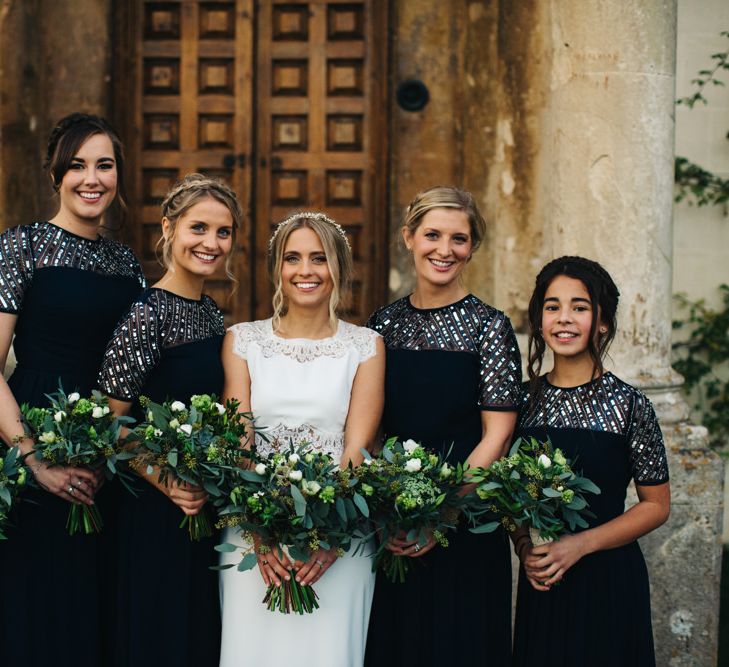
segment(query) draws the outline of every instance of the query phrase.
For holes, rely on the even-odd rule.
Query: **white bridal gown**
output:
[[[258,439],[259,451],[273,451],[279,443],[309,441],[314,448],[325,451],[336,459],[341,458],[344,443],[343,436],[353,381],[359,364],[375,355],[377,333],[339,320],[336,335],[322,340],[284,339],[274,335],[271,319],[234,325],[230,330],[234,335],[234,352],[247,361],[251,382],[251,409],[258,427],[265,426],[269,442]],[[314,586],[321,606],[311,614],[285,614],[269,611],[262,602],[266,589],[257,567],[244,573],[232,568],[221,572],[222,638],[220,667],[250,666],[255,667],[354,667],[362,665],[375,578],[371,570],[372,562],[368,555],[347,555],[335,561]],[[222,541],[243,545],[240,534],[228,529]],[[221,563],[239,562],[240,553],[222,554]]]

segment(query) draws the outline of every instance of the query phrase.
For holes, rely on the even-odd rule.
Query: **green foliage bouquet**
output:
[[[18,495],[21,489],[25,486],[27,478],[27,470],[19,461],[19,450],[16,446],[5,451],[4,455],[0,455],[0,540],[8,539],[3,532],[3,527],[7,520],[10,509],[14,500]]]
[[[291,443],[269,457],[254,453],[250,469],[241,470],[238,482],[229,493],[230,505],[221,512],[221,524],[238,528],[250,544],[242,549],[243,556],[237,566],[238,571],[252,569],[257,563],[257,554],[253,545],[253,535],[257,536],[261,544],[257,553],[264,554],[276,549],[286,548],[291,558],[305,563],[317,549],[336,549],[340,557],[351,548],[353,540],[366,537],[366,525],[369,512],[366,501],[357,490],[358,481],[351,468],[341,469],[336,461],[327,453],[310,449],[307,441],[297,445]],[[310,613],[319,607],[316,594],[310,585],[301,586],[292,570],[290,580],[281,582],[281,586],[270,585],[263,600],[269,610],[284,613]],[[226,542],[216,547],[219,551],[232,553],[242,548]],[[221,569],[232,567],[224,564]]]
[[[21,405],[21,411],[27,435],[34,440],[33,455],[37,460],[48,464],[87,468],[94,471],[101,471],[109,481],[116,475],[129,489],[128,478],[117,465],[133,456],[123,448],[120,437],[122,427],[135,421],[129,417],[118,417],[110,413],[108,398],[95,390],[90,398],[81,397],[77,391],[67,395],[60,387],[58,392],[47,395],[51,406],[42,408]],[[103,521],[97,505],[71,504],[66,528],[71,536],[79,531],[88,534],[101,531]]]
[[[252,426],[250,414],[238,412],[239,402],[228,400],[225,406],[219,403],[214,395],[202,394],[191,396],[189,406],[178,400],[156,403],[140,396],[140,403],[146,412],[146,420],[134,428],[134,436],[140,441],[135,453],[134,467],[151,475],[157,468],[159,482],[166,486],[178,480],[204,489],[214,503],[220,501],[236,477],[240,466],[247,460],[244,445]],[[212,535],[212,524],[205,507],[194,516],[185,515],[179,527],[187,527],[192,540],[198,540]]]
[[[497,460],[487,468],[477,468],[470,471],[471,481],[478,483],[475,494],[471,496],[466,512],[471,520],[478,525],[470,530],[476,533],[491,532],[501,524],[510,532],[523,525],[529,526],[533,544],[553,541],[568,530],[572,532],[578,527],[585,529],[588,525],[584,517],[595,517],[589,510],[584,493],[600,494],[600,490],[592,481],[575,473],[561,449],[554,449],[550,441],[541,442],[533,438],[526,439],[520,438],[513,445],[508,455]]]
[[[364,451],[365,461],[355,472],[360,481],[360,490],[367,500],[379,534],[379,543],[374,559],[373,569],[382,568],[391,581],[404,582],[409,566],[410,558],[394,555],[385,548],[389,538],[404,534],[409,541],[418,540],[419,547],[427,544],[430,534],[443,548],[449,545],[445,534],[448,529],[455,529],[458,515],[463,502],[462,496],[465,467],[461,464],[453,466],[446,461],[446,457],[430,452],[411,439],[400,443],[396,438],[389,438],[380,455],[374,458]]]

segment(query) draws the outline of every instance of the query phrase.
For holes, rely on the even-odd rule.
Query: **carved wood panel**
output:
[[[238,290],[231,296],[232,285],[223,272],[206,282],[206,292],[213,296],[231,321],[249,319],[251,310],[250,217],[252,181],[250,172],[253,38],[253,0],[235,0],[204,2],[188,0],[151,2],[136,0],[117,4],[118,48],[115,71],[116,91],[125,91],[115,102],[117,118],[127,149],[130,209],[128,236],[143,265],[150,282],[154,282],[163,272],[156,259],[155,249],[160,235],[160,203],[171,185],[188,172],[202,172],[225,180],[236,190],[246,216],[244,228],[239,231],[234,272],[239,282]]]
[[[235,272],[240,284],[232,299],[225,275],[216,276],[206,288],[233,321],[269,316],[271,291],[265,267],[268,239],[274,224],[297,209],[322,209],[348,230],[355,255],[356,280],[349,318],[360,323],[386,297],[386,66],[386,0],[215,0],[134,0],[116,4],[115,118],[127,147],[130,209],[127,235],[152,282],[162,273],[154,254],[159,232],[159,203],[171,184],[186,172],[201,171],[227,180],[237,192],[247,219],[239,236]]]
[[[303,209],[323,210],[345,227],[351,239],[355,260],[355,286],[348,317],[360,323],[385,296],[386,274],[385,206],[386,144],[386,2],[380,1],[304,0],[275,0],[260,4],[257,19],[257,155],[255,235],[257,288],[255,313],[258,318],[270,314],[270,297],[265,268],[267,243],[273,226],[292,212]]]

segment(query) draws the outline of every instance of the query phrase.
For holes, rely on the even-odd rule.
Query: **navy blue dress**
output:
[[[450,461],[463,462],[482,438],[482,410],[517,411],[520,402],[521,365],[517,342],[507,316],[470,295],[443,308],[416,309],[407,296],[375,312],[367,324],[383,336],[387,353],[383,427],[386,437],[411,438],[443,453],[451,449]],[[474,535],[464,527],[449,536],[448,548],[437,547],[424,556],[413,560],[405,584],[393,583],[378,573],[370,620],[366,658],[366,665],[433,666],[470,663],[482,644],[490,667],[503,667],[509,664],[511,648],[511,573],[509,540],[503,530],[487,535]]]
[[[145,286],[140,265],[128,247],[102,236],[93,241],[73,234],[45,221],[9,229],[0,236],[0,312],[17,314],[14,344],[17,366],[8,383],[18,404],[47,405],[46,394],[57,391],[60,383],[67,392],[76,391],[88,395],[95,386],[105,347],[118,321]],[[0,664],[33,667],[59,666],[96,667],[101,663],[106,587],[115,574],[106,567],[106,556],[113,546],[109,541],[113,532],[116,492],[115,484],[106,484],[95,497],[107,527],[98,535],[68,535],[65,526],[70,504],[55,495],[39,490],[27,489],[24,501],[16,506],[8,540],[0,543]]]
[[[202,667],[218,665],[220,645],[220,619],[217,573],[208,569],[218,561],[214,547],[219,541],[217,535],[198,541],[191,541],[187,530],[178,527],[185,514],[169,498],[146,482],[139,480],[136,484],[139,496],[124,495],[120,504],[117,605],[113,622],[116,632],[114,649],[106,664],[133,667],[169,665]],[[179,400],[189,405],[190,396],[197,394],[221,394],[224,378],[220,353],[225,331],[222,313],[211,298],[204,296],[199,300],[191,300],[160,289],[150,288],[141,296],[118,326],[108,345],[100,377],[100,386],[110,397],[134,403],[131,415],[138,419],[143,415],[137,399],[143,395],[158,403],[168,400]]]
[[[616,667],[653,667],[655,663],[651,619],[649,581],[645,562],[638,543],[633,542],[624,546],[591,554],[580,559],[548,593],[534,590],[521,569],[519,582],[516,614],[513,665],[521,667]],[[597,517],[588,521],[591,527],[598,526],[624,513],[626,490],[631,478],[639,485],[656,485],[668,482],[668,469],[662,435],[651,403],[642,393],[608,372],[596,380],[574,388],[560,388],[552,385],[542,376],[532,405],[527,394],[515,435],[543,440],[548,438],[574,462],[574,467],[600,487],[601,495],[587,495],[591,510]]]

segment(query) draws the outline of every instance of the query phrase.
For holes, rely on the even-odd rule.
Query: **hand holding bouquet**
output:
[[[463,464],[453,466],[446,462],[446,457],[430,452],[412,440],[400,442],[394,437],[386,441],[380,456],[374,458],[364,451],[365,461],[355,472],[359,479],[361,492],[367,498],[373,518],[378,527],[380,541],[375,557],[373,569],[381,566],[391,581],[404,582],[409,566],[409,557],[393,554],[385,548],[390,539],[405,533],[407,541],[418,541],[416,550],[425,545],[431,535],[441,547],[449,546],[445,531],[454,529],[463,500],[461,493],[464,475]]]
[[[476,533],[491,532],[501,525],[511,532],[524,524],[529,527],[533,544],[538,544],[555,540],[568,529],[573,532],[578,526],[585,529],[588,525],[584,517],[593,517],[583,493],[599,494],[600,490],[592,481],[576,474],[560,449],[554,449],[549,441],[543,443],[534,438],[519,439],[513,445],[508,456],[500,458],[485,469],[471,469],[471,481],[479,483],[467,513],[471,520],[479,525],[471,530]]]
[[[7,520],[9,512],[13,502],[26,482],[27,478],[27,470],[19,461],[19,451],[17,447],[13,447],[4,451],[0,450],[0,540],[7,539],[3,531],[3,526]]]
[[[251,426],[250,415],[238,412],[238,401],[228,401],[225,406],[217,402],[216,396],[204,394],[191,396],[189,406],[177,400],[157,404],[144,397],[139,398],[148,418],[134,429],[134,436],[140,441],[135,453],[134,466],[150,475],[157,469],[159,482],[167,486],[177,481],[201,488],[215,501],[222,499],[246,458],[246,451],[242,448]],[[198,540],[212,535],[212,525],[204,508],[200,513],[182,518],[180,527],[187,526],[191,539]]]
[[[296,446],[291,444],[268,458],[255,454],[251,462],[252,468],[240,471],[238,483],[230,491],[230,506],[221,512],[221,524],[239,528],[245,537],[253,543],[254,535],[261,544],[257,554],[254,545],[244,549],[243,556],[237,567],[239,571],[251,570],[257,563],[258,556],[276,550],[281,559],[284,547],[293,559],[305,562],[319,549],[336,550],[340,557],[350,549],[353,538],[365,536],[364,527],[369,511],[366,501],[356,490],[357,480],[350,469],[342,470],[334,459],[324,452],[307,449],[307,442]],[[296,582],[296,572],[291,570],[289,580],[284,580],[280,586],[270,584],[263,601],[270,611],[310,613],[319,606],[313,587]],[[222,544],[215,548],[223,552],[235,552],[241,547],[231,544]],[[225,564],[221,569],[234,566]]]
[[[121,427],[134,421],[129,417],[117,417],[110,413],[108,398],[97,391],[93,392],[91,398],[82,397],[76,392],[66,395],[61,387],[58,392],[48,396],[51,406],[43,408],[31,407],[26,404],[20,407],[27,435],[34,440],[33,453],[34,458],[51,466],[64,466],[87,469],[104,475],[109,480],[116,474],[126,486],[126,476],[118,470],[117,463],[132,457],[123,447],[119,440]],[[95,505],[73,503],[67,521],[67,529],[70,535],[83,531],[86,535],[100,531],[104,524],[99,511]],[[71,501],[76,490],[69,485],[68,493]]]

